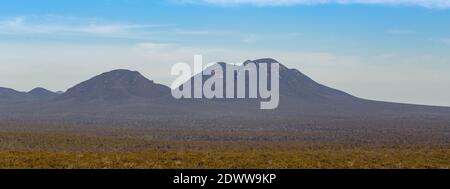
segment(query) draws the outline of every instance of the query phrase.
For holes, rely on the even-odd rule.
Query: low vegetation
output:
[[[308,149],[296,149],[288,151],[280,150],[265,150],[261,149],[248,151],[238,151],[226,150],[220,151],[198,150],[194,151],[160,150],[149,150],[141,152],[113,153],[115,152],[69,152],[19,151],[0,152],[0,168],[7,168],[117,168],[443,168],[447,169],[450,167],[449,158],[450,158],[449,151],[442,148],[421,148],[405,149],[401,147],[395,148],[379,148],[367,150],[363,149],[322,149],[318,150]]]
[[[2,122],[0,126],[0,168],[127,168],[284,168],[439,168],[448,169],[450,165],[450,145],[445,134],[438,135],[433,139],[427,135],[434,133],[414,132],[401,135],[394,130],[383,135],[374,130],[368,133],[360,134],[356,131],[351,135],[327,130],[281,131],[207,130],[201,129],[195,130],[167,129],[132,127],[124,130],[119,127],[94,127],[83,125],[41,125],[37,123],[24,123]]]

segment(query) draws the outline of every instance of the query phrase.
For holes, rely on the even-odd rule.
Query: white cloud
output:
[[[309,5],[332,4],[363,4],[384,5],[397,6],[395,5],[410,6],[419,6],[429,8],[450,8],[450,0],[178,0],[178,2],[191,3],[204,3],[222,5],[244,5],[267,6],[280,6],[303,5]]]
[[[146,43],[141,43],[137,44],[137,47],[147,49],[158,50],[162,49],[165,50],[169,50],[166,48],[170,48],[175,46],[175,44],[161,43],[145,42]]]
[[[175,34],[184,35],[208,35],[212,33],[211,31],[207,30],[183,30],[177,29],[175,32]]]
[[[107,38],[120,38],[146,40],[154,40],[158,38],[161,39],[170,40],[175,36],[234,36],[239,37],[247,34],[237,32],[228,30],[207,30],[194,28],[194,29],[177,28],[177,25],[167,24],[152,24],[118,23],[109,23],[102,20],[59,16],[51,15],[53,16],[20,16],[0,19],[0,35],[31,36],[60,37],[59,36],[69,37],[88,36]]]
[[[106,24],[102,23],[100,24],[90,20],[86,21],[83,21],[58,17],[56,20],[54,16],[50,17],[38,17],[38,18],[22,16],[0,20],[0,34],[4,34],[25,35],[30,34],[37,35],[35,34],[44,35],[89,35],[114,37],[121,37],[132,36],[142,30],[148,29],[150,28],[165,27],[165,25],[150,25],[128,24]]]

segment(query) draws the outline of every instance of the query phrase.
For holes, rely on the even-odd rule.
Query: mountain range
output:
[[[13,103],[24,102],[33,101],[48,100],[57,97],[59,94],[57,92],[53,92],[43,88],[39,87],[32,90],[28,92],[23,92],[17,91],[13,89],[8,88],[0,87],[0,103]]]
[[[0,119],[56,119],[79,120],[144,120],[213,119],[217,118],[238,119],[329,119],[402,119],[410,117],[431,119],[436,118],[450,119],[450,107],[425,106],[374,101],[359,98],[339,90],[328,87],[318,83],[298,70],[288,68],[280,63],[280,106],[274,110],[259,110],[259,100],[249,98],[228,100],[212,99],[174,99],[171,95],[171,89],[165,85],[159,84],[142,76],[139,72],[121,69],[103,73],[74,86],[63,93],[54,92],[41,88],[36,88],[28,92],[21,92],[7,88],[0,88]],[[261,63],[279,63],[273,59],[247,60],[244,65],[251,62],[257,65]],[[208,79],[204,75],[203,80]]]

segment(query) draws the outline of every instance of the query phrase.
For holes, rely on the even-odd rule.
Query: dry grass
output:
[[[49,134],[16,134],[8,133],[9,141],[2,137],[2,145],[8,144],[0,153],[0,168],[446,168],[450,168],[450,147],[445,145],[401,145],[381,146],[377,145],[357,146],[338,144],[304,144],[292,141],[282,142],[221,142],[195,141],[189,142],[136,139]],[[29,139],[22,137],[26,135]]]
[[[278,151],[270,150],[236,151],[209,152],[207,151],[164,151],[152,150],[143,152],[125,153],[102,152],[104,153],[87,152],[0,152],[0,167],[3,168],[202,168],[319,168],[443,168],[448,169],[450,166],[449,157],[450,159],[449,151],[444,149],[404,149],[400,148],[392,149],[379,149],[370,149],[372,150],[351,149],[307,150]]]
[[[103,129],[108,132],[100,132],[101,129],[90,130],[86,129],[75,130],[73,126],[49,129],[19,125],[10,125],[2,128],[0,123],[0,168],[176,168],[309,168],[439,168],[448,169],[450,165],[450,145],[445,134],[428,141],[426,133],[398,135],[402,132],[389,132],[392,136],[375,132],[361,134],[343,135],[328,131],[303,131],[299,132],[289,131],[222,131],[206,130],[154,129],[134,130],[130,127],[126,130]]]

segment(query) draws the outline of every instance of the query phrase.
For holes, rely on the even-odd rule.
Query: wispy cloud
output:
[[[42,18],[37,22],[25,16],[19,16],[17,17],[0,20],[0,34],[22,34],[45,35],[84,35],[107,36],[111,37],[112,36],[122,37],[131,35],[146,29],[162,27],[166,27],[166,25],[150,25],[128,24],[118,24],[98,23],[90,21],[86,22],[74,22],[68,19],[64,22],[61,23],[61,18],[57,21],[46,18]]]
[[[209,39],[222,39],[226,38],[237,43],[256,43],[261,41],[260,39],[268,38],[273,39],[283,37],[295,38],[303,34],[296,32],[283,32],[269,35],[265,34],[242,32],[238,30],[227,30],[211,28],[180,28],[176,25],[172,24],[147,24],[125,23],[112,23],[104,20],[73,17],[68,17],[56,15],[47,16],[39,15],[35,16],[19,16],[0,19],[0,36],[38,37],[53,38],[60,40],[79,38],[111,39],[144,40],[155,41],[163,43],[179,43],[184,40],[188,39],[200,41],[208,41],[202,37],[209,37]]]
[[[178,29],[174,31],[175,34],[184,35],[209,35],[214,32],[207,30],[184,30]]]
[[[152,24],[118,23],[110,23],[100,20],[58,16],[19,16],[1,19],[0,20],[0,35],[38,36],[55,37],[55,36],[72,37],[88,36],[106,38],[119,38],[153,40],[160,38],[171,41],[171,37],[176,36],[232,36],[240,37],[248,34],[227,30],[219,30],[195,28],[193,29],[179,28],[175,25],[171,24]]]
[[[439,8],[441,9],[446,8],[450,8],[450,0],[177,0],[177,2],[188,3],[202,3],[222,5],[244,5],[267,6],[281,6],[304,5],[309,5],[332,4],[369,4],[378,5],[401,6],[417,6],[429,8]]]
[[[176,44],[162,43],[146,42],[142,43],[138,43],[137,46],[137,47],[147,49],[156,50],[163,49],[167,50],[167,48],[171,48],[176,46]]]

